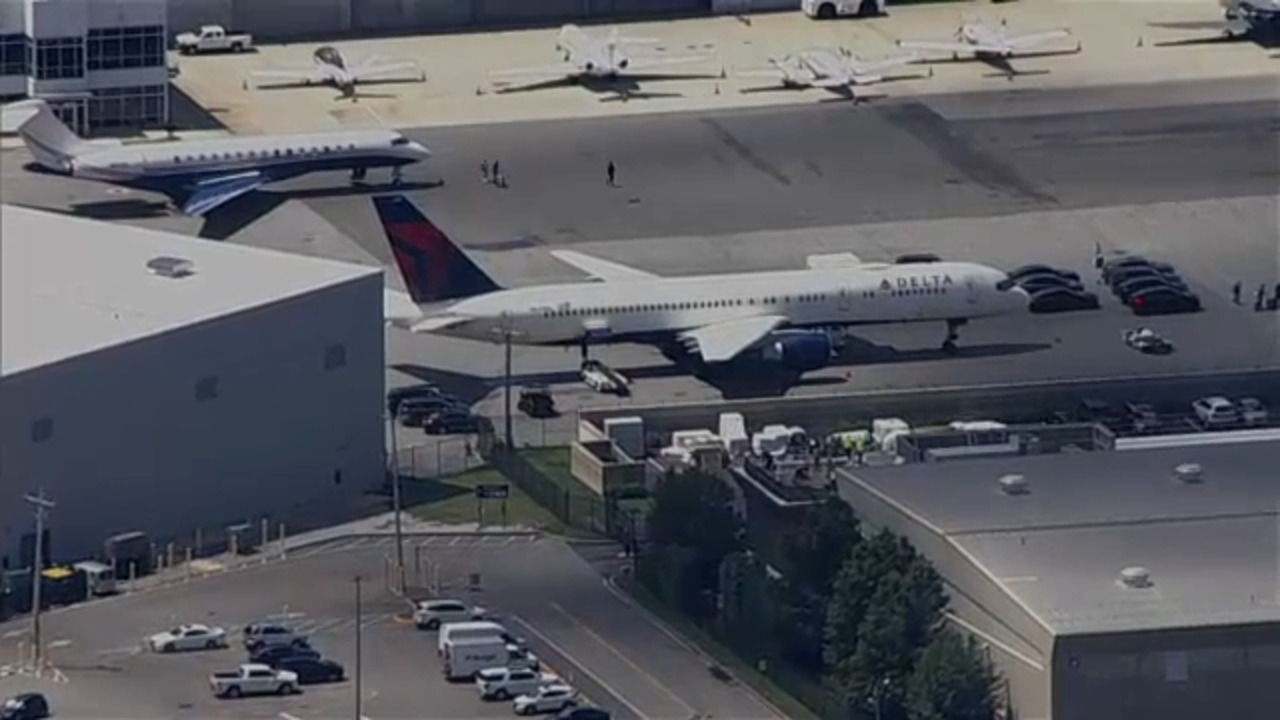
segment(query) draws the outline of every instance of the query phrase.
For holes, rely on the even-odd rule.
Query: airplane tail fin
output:
[[[3,130],[17,132],[38,163],[48,169],[65,172],[71,169],[72,162],[89,144],[73,133],[54,113],[44,100],[34,99],[8,104],[3,109]]]
[[[475,296],[499,290],[499,286],[460,248],[403,195],[385,195],[372,198],[394,257],[413,302],[420,305]]]

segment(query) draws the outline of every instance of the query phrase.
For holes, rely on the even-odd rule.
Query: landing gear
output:
[[[401,167],[398,166],[391,169],[391,182],[393,186],[398,186],[402,184],[403,180],[402,175],[403,171]]]
[[[952,354],[957,353],[958,328],[967,323],[967,319],[950,319],[946,321],[947,325],[947,333],[946,338],[940,347],[945,353]]]
[[[361,183],[365,180],[367,173],[367,169],[362,167],[360,167],[351,169],[351,181],[354,183]]]

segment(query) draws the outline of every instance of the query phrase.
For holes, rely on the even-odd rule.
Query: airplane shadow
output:
[[[1154,42],[1153,47],[1173,47],[1245,43],[1253,43],[1263,49],[1271,50],[1280,48],[1280,32],[1270,31],[1263,27],[1251,26],[1244,24],[1234,24],[1222,21],[1188,21],[1184,22],[1156,22],[1148,23],[1148,27],[1159,29],[1194,31],[1217,31],[1214,35]]]
[[[408,192],[438,188],[444,185],[443,180],[414,182],[406,181],[397,185],[389,183],[375,183],[292,190],[260,190],[237,199],[206,215],[199,234],[202,239],[225,240],[264,217],[289,200],[311,200],[377,194],[391,192]]]
[[[663,350],[668,363],[619,368],[631,380],[642,380],[693,377],[714,388],[727,400],[780,397],[793,388],[841,385],[846,381],[843,377],[824,376],[804,377],[763,360],[745,359],[725,365],[705,365],[687,354],[673,350]],[[955,353],[947,353],[938,348],[922,348],[903,350],[850,337],[839,356],[834,358],[828,368],[855,368],[860,366],[905,364],[951,360],[1008,357],[1050,349],[1051,345],[1043,343],[996,343],[983,345],[961,346]],[[393,364],[393,369],[424,381],[434,382],[472,404],[503,384],[502,378],[488,379],[435,369],[415,364]],[[539,383],[559,385],[581,382],[576,369],[544,373],[528,374],[514,373],[513,384]]]
[[[704,79],[718,79],[720,75],[696,74],[668,74],[664,75],[644,74],[631,74],[612,79],[575,76],[568,76],[525,84],[499,83],[494,94],[514,94],[556,88],[580,87],[596,95],[601,95],[600,102],[623,102],[633,99],[684,98],[683,93],[647,91],[641,87],[641,83],[654,82]]]
[[[172,214],[172,209],[167,201],[141,199],[140,197],[115,200],[97,201],[70,204],[68,211],[54,211],[73,216],[105,221],[117,221],[163,217]]]

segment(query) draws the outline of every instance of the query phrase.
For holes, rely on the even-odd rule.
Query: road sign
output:
[[[505,484],[480,484],[475,487],[475,495],[477,499],[486,500],[490,500],[499,499],[504,500],[508,498],[509,494],[509,485]]]

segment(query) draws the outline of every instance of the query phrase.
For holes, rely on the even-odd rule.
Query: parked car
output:
[[[1200,423],[1208,428],[1233,426],[1239,422],[1239,412],[1234,403],[1222,396],[1211,396],[1196,400],[1192,404],[1193,411]]]
[[[573,688],[565,684],[552,684],[540,687],[537,692],[517,697],[513,703],[513,710],[518,715],[529,715],[560,712],[567,708],[578,704],[577,691]]]
[[[1112,423],[1120,419],[1122,415],[1114,405],[1107,401],[1095,398],[1085,398],[1081,400],[1078,412],[1079,419],[1088,422]]]
[[[1066,287],[1045,289],[1032,293],[1028,306],[1030,313],[1043,314],[1089,310],[1094,310],[1100,308],[1100,301],[1095,294],[1071,289]]]
[[[1120,269],[1111,275],[1107,281],[1108,286],[1115,290],[1117,286],[1125,282],[1142,277],[1152,277],[1181,282],[1181,276],[1169,266],[1147,266],[1132,266]]]
[[[1056,275],[1070,281],[1080,282],[1080,275],[1075,272],[1054,268],[1050,266],[1041,264],[1032,264],[1022,266],[1008,273],[1008,277],[1017,281],[1023,278],[1038,275]]]
[[[1159,426],[1159,417],[1154,407],[1147,403],[1132,403],[1125,404],[1125,411],[1132,431],[1140,434],[1152,431]]]
[[[451,395],[441,394],[435,396],[414,398],[403,401],[398,408],[397,417],[402,425],[408,427],[423,427],[430,418],[439,413],[451,411],[469,411],[469,407],[461,400]]]
[[[243,629],[244,647],[251,652],[263,647],[297,645],[304,646],[308,644],[305,636],[297,633],[285,625],[274,623],[252,623]]]
[[[386,394],[388,414],[395,414],[403,402],[414,399],[435,397],[445,394],[435,383],[420,383],[391,389]]]
[[[1247,425],[1254,426],[1267,424],[1269,420],[1269,413],[1266,407],[1258,398],[1249,397],[1238,400],[1237,407],[1242,422]]]
[[[1068,289],[1083,293],[1084,289],[1080,282],[1070,280],[1056,275],[1032,275],[1017,281],[1018,286],[1028,292],[1033,294],[1039,291],[1057,289]]]
[[[531,417],[538,418],[545,418],[557,416],[554,398],[548,386],[544,384],[528,385],[521,387],[517,408]]]
[[[482,699],[504,701],[518,696],[535,694],[542,686],[556,684],[559,679],[553,675],[539,672],[530,668],[495,667],[481,670],[476,673],[476,685]]]
[[[249,654],[249,662],[269,665],[275,667],[287,660],[320,660],[321,656],[319,652],[308,646],[295,644],[289,645],[260,646]]]
[[[1162,275],[1140,275],[1142,276],[1131,277],[1113,286],[1113,293],[1119,298],[1127,302],[1129,298],[1142,291],[1155,288],[1170,288],[1183,292],[1189,292],[1189,289],[1181,279]]]
[[[596,707],[581,706],[566,708],[556,715],[556,720],[612,720],[611,714],[607,711]]]
[[[1139,255],[1124,255],[1105,261],[1101,269],[1102,279],[1109,284],[1114,275],[1127,269],[1143,267],[1150,268],[1176,273],[1175,268],[1167,263],[1153,261]]]
[[[474,434],[479,433],[484,425],[484,419],[474,414],[468,409],[452,409],[433,414],[423,425],[423,429],[427,434],[440,435]]]
[[[471,606],[457,600],[429,600],[419,602],[414,613],[414,622],[416,627],[421,630],[437,630],[442,624],[474,621],[478,621],[484,618],[486,612],[482,607]]]
[[[1145,354],[1154,354],[1161,355],[1171,353],[1174,348],[1171,342],[1159,334],[1148,328],[1141,328],[1134,330],[1125,331],[1122,336],[1128,346]]]
[[[1167,288],[1153,288],[1141,291],[1127,298],[1126,302],[1135,314],[1142,316],[1174,314],[1199,312],[1202,308],[1199,297],[1195,294],[1166,287]]]
[[[19,694],[8,698],[0,705],[0,720],[43,720],[52,716],[49,703],[45,696],[39,693],[31,692]]]
[[[244,696],[273,694],[286,695],[299,692],[298,677],[292,672],[274,669],[263,664],[244,664],[234,671],[213,673],[210,678],[210,686],[215,696],[221,698],[238,698]]]
[[[294,656],[278,661],[273,665],[276,669],[288,671],[297,675],[299,685],[308,685],[340,682],[345,679],[345,668],[340,664],[329,659],[298,657]]]
[[[147,646],[151,651],[167,653],[198,650],[210,650],[228,647],[226,633],[222,628],[196,624],[189,624],[149,636]]]

